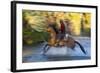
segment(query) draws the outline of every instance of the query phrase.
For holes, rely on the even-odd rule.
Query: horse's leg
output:
[[[77,44],[78,44],[81,50],[85,55],[86,53],[86,52],[83,46],[77,41],[74,42]]]
[[[45,54],[50,48],[51,47],[47,44],[46,44],[43,49],[43,54]]]
[[[65,41],[67,47],[73,49],[71,50],[76,50],[74,49],[75,47],[75,40],[71,37],[67,37]]]

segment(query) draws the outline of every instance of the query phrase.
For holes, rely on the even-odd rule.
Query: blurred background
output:
[[[23,14],[22,12],[23,16],[23,43],[28,45],[28,44],[30,45],[34,43],[34,44],[38,42],[43,40],[47,40],[49,36],[48,37],[48,33],[44,30],[48,27],[46,26],[52,22],[53,25],[54,23],[59,30],[60,26],[60,25],[59,21],[62,20],[68,20],[70,23],[71,35],[79,37],[90,37],[91,35],[90,36],[91,32],[90,33],[91,29],[91,15],[90,13],[74,12],[59,12],[53,11],[55,12],[47,11],[41,11],[27,10],[23,10]]]

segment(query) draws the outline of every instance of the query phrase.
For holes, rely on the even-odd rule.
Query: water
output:
[[[32,53],[27,55],[28,54],[24,55],[23,56],[23,61],[24,63],[31,62],[39,62],[54,61],[62,61],[67,60],[65,61],[70,60],[83,60],[90,59],[91,55],[91,51],[90,53],[91,49],[90,40],[89,38],[87,39],[88,38],[84,39],[77,39],[77,41],[81,43],[84,48],[86,52],[86,54],[84,54],[81,50],[78,45],[76,45],[75,50],[73,50],[69,48],[65,47],[67,46],[61,47],[51,47],[45,54],[44,56],[43,52],[43,48],[45,44],[45,43],[38,44],[37,46],[25,46],[23,47],[29,49],[30,48]]]

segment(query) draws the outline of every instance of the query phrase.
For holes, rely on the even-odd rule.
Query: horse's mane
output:
[[[50,27],[54,30],[56,34],[58,34],[58,30],[55,25],[49,25],[49,27]]]

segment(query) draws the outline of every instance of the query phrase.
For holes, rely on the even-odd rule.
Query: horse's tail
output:
[[[86,53],[86,52],[83,46],[77,41],[74,42],[80,46],[80,48],[85,55]]]

